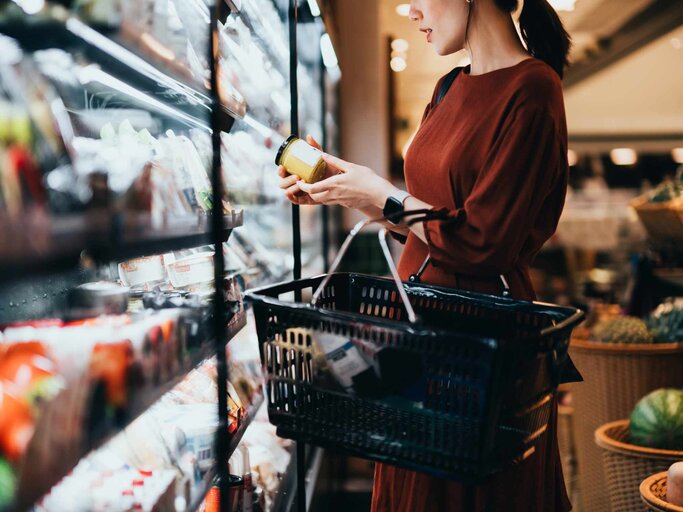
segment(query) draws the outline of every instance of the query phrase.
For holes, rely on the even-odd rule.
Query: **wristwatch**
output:
[[[404,219],[399,215],[404,212],[404,202],[411,195],[405,191],[398,191],[397,193],[387,198],[383,210],[383,216],[390,224],[397,225]]]

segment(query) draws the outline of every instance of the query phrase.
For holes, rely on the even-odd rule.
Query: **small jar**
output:
[[[321,180],[325,176],[326,165],[321,151],[294,135],[290,135],[284,142],[279,149],[275,161],[276,165],[281,165],[290,173],[298,176],[304,181],[308,183],[314,183]]]

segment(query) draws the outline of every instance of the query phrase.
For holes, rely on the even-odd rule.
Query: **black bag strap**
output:
[[[453,83],[463,68],[461,67],[456,67],[447,74],[443,79],[440,85],[434,104],[435,106],[439,104],[443,99],[447,93]]]

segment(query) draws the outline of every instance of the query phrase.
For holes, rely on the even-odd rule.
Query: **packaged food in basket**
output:
[[[631,441],[635,444],[647,447],[671,450],[683,450],[683,390],[662,388],[649,393],[636,404],[630,417],[630,431]]]
[[[683,506],[683,462],[677,462],[670,467],[667,474],[667,501],[674,505]]]
[[[304,329],[288,329],[287,337],[310,337],[317,356],[313,360],[313,369],[316,382],[324,387],[342,390],[353,395],[362,389],[364,380],[374,380],[374,371],[371,364],[364,357],[352,340],[345,336],[329,333],[309,331]]]

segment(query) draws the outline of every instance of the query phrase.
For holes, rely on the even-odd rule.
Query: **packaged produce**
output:
[[[168,264],[168,272],[171,284],[176,288],[190,288],[201,289],[200,285],[207,283],[212,283],[214,278],[213,252],[202,252],[185,257],[176,259]]]
[[[630,429],[631,441],[635,444],[648,447],[671,450],[683,450],[683,390],[663,388],[653,391],[640,400],[633,409],[630,418]]]

